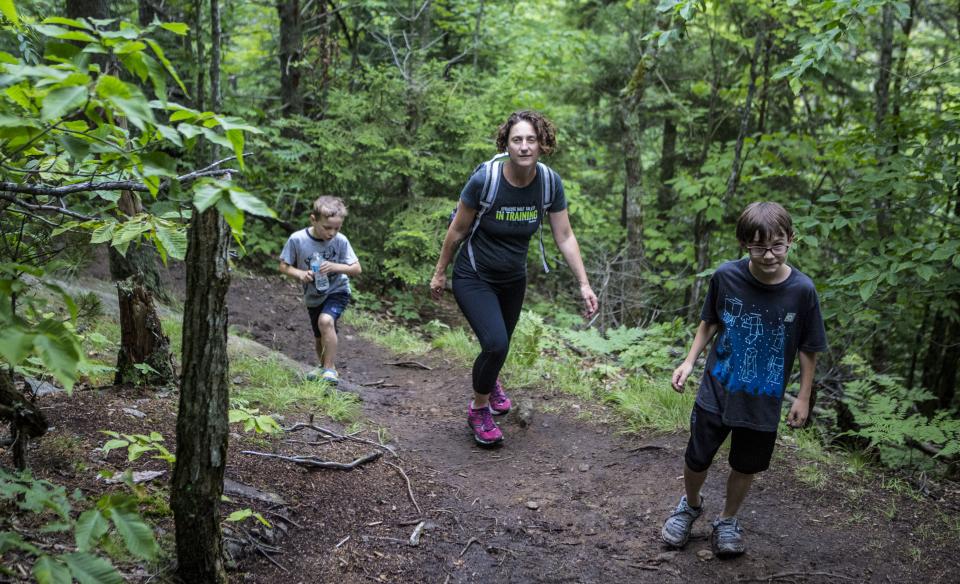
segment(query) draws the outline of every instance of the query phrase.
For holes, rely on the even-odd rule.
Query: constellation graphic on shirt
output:
[[[748,345],[753,345],[764,331],[760,313],[751,313],[746,316],[740,326],[749,330],[750,332],[745,340]]]
[[[771,358],[768,362],[767,369],[768,374],[766,378],[766,382],[782,385],[784,364],[783,352],[785,335],[785,324],[781,321],[774,336],[771,348]]]
[[[746,349],[744,362],[740,374],[740,379],[745,382],[749,382],[756,378],[757,374],[757,363],[756,365],[757,350],[753,346]]]
[[[742,311],[743,303],[740,299],[728,297],[724,301],[724,308],[721,315],[721,319],[725,325],[724,330],[719,341],[718,349],[720,354],[726,356],[721,361],[718,373],[721,377],[725,377],[729,373],[730,363],[730,356],[733,352],[733,348],[729,337],[730,331],[734,326]]]

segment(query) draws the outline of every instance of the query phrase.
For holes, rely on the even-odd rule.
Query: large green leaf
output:
[[[0,333],[0,355],[9,364],[19,364],[33,350],[35,335],[27,332],[18,327],[13,326],[5,322],[4,328]]]
[[[236,188],[230,188],[229,191],[231,203],[244,212],[259,216],[271,217],[276,218],[277,214],[258,198],[247,192]]]
[[[169,256],[179,260],[184,260],[187,249],[188,243],[185,229],[178,226],[171,226],[158,223],[156,226],[156,237],[160,244],[158,248],[162,247]]]
[[[173,67],[170,61],[168,60],[159,44],[150,39],[144,39],[168,73],[176,82],[184,94],[189,98],[189,93],[185,86]],[[170,24],[180,24],[178,23],[167,23]]]
[[[38,584],[71,584],[72,580],[69,568],[63,563],[55,559],[48,555],[42,555],[36,562],[33,567],[32,573]]]
[[[58,24],[83,29],[88,31],[92,31],[95,29],[85,21],[61,17],[48,17],[43,20],[41,24]]]
[[[86,101],[88,97],[87,88],[84,86],[69,86],[55,89],[51,91],[44,97],[42,105],[41,119],[46,122],[53,120],[59,119],[69,112],[73,111],[83,105]]]
[[[122,577],[108,560],[82,552],[74,552],[62,556],[69,567],[73,578],[81,584],[123,584]]]
[[[207,181],[198,182],[194,187],[194,192],[193,203],[197,210],[202,213],[215,204],[224,196],[225,187],[217,181]]]
[[[0,0],[0,13],[2,13],[5,18],[15,25],[19,25],[19,18],[13,0]]]
[[[160,550],[155,540],[151,527],[145,523],[138,513],[115,507],[110,509],[110,517],[124,541],[128,550],[137,557],[148,560],[154,559]]]
[[[77,520],[75,531],[75,538],[78,551],[85,552],[90,550],[96,546],[101,537],[106,534],[109,528],[109,522],[98,509],[90,509],[81,514]]]

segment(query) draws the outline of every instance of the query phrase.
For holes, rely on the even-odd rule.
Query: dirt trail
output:
[[[396,444],[425,517],[433,522],[418,548],[362,536],[364,524],[341,527],[336,533],[291,531],[289,537],[303,554],[283,557],[295,581],[313,582],[310,565],[333,563],[330,543],[343,532],[355,533],[349,544],[357,555],[374,561],[357,581],[450,582],[693,582],[767,581],[792,582],[958,582],[957,548],[937,550],[926,545],[917,559],[911,550],[920,543],[911,533],[922,525],[928,503],[879,497],[871,492],[852,509],[846,491],[853,483],[829,482],[818,490],[796,479],[794,458],[784,446],[772,469],[758,479],[741,515],[748,543],[748,554],[731,562],[703,558],[709,548],[709,522],[721,506],[727,464],[719,460],[706,487],[707,517],[697,523],[691,543],[681,552],[671,552],[658,541],[661,524],[681,493],[680,476],[685,435],[625,437],[615,435],[609,426],[579,419],[573,407],[546,408],[570,414],[544,414],[544,406],[569,406],[571,400],[548,387],[511,393],[513,398],[531,398],[536,412],[530,424],[523,427],[514,412],[499,420],[507,439],[502,447],[492,450],[475,447],[464,421],[469,384],[469,370],[434,353],[415,358],[433,370],[415,370],[386,364],[396,357],[343,328],[339,367],[346,386],[360,392],[365,417],[386,428]],[[308,365],[314,361],[312,343],[297,286],[272,277],[235,278],[229,296],[230,322],[264,344]],[[265,561],[244,566],[251,581],[275,582],[292,578]],[[341,504],[360,509],[383,487],[371,484],[367,494],[360,476],[361,492],[343,492]],[[390,556],[404,568],[386,575],[377,572],[376,558]],[[306,496],[294,513],[311,513]],[[357,572],[345,572],[338,581],[351,582]],[[892,504],[897,508],[892,520],[884,510]],[[319,482],[329,475],[313,475]]]

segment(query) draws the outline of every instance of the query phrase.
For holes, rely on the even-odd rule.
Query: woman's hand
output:
[[[434,300],[438,300],[441,298],[446,282],[446,274],[441,272],[442,273],[435,273],[430,283],[430,287],[431,295]]]
[[[588,282],[580,285],[580,290],[584,304],[584,310],[583,314],[586,319],[594,315],[598,309],[598,299]]]

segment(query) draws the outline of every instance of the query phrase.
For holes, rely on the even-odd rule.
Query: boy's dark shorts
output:
[[[691,417],[691,433],[685,454],[686,465],[695,472],[703,472],[709,468],[715,455],[727,436],[732,432],[729,460],[730,467],[738,472],[745,474],[754,474],[767,470],[773,453],[777,434],[740,427],[725,426],[720,415],[710,412],[695,404]]]
[[[329,314],[333,318],[335,325],[342,314],[350,302],[350,295],[346,293],[337,293],[327,297],[322,304],[314,307],[308,307],[308,311],[315,338],[319,338],[321,334],[318,323],[319,316],[323,313]]]

